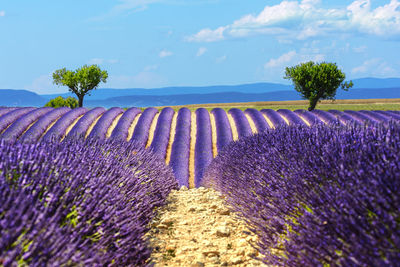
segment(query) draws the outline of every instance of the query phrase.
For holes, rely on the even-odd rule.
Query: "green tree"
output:
[[[57,85],[61,85],[68,86],[69,90],[77,96],[78,100],[78,106],[81,107],[83,106],[83,99],[86,94],[90,95],[90,91],[97,88],[100,82],[106,82],[108,75],[107,71],[102,71],[97,65],[93,65],[89,66],[85,65],[84,66],[74,71],[68,70],[65,68],[57,70],[53,73],[53,83]]]
[[[309,100],[309,106],[308,110],[310,111],[314,109],[319,101],[323,99],[335,99],[336,92],[339,86],[346,91],[353,86],[353,82],[343,82],[345,79],[345,74],[337,67],[336,63],[329,63],[323,62],[318,64],[311,61],[291,67],[287,67],[286,69],[284,78],[292,80],[296,90],[301,94],[303,98]]]
[[[49,102],[45,104],[45,107],[52,107],[56,108],[61,107],[69,107],[72,109],[78,107],[78,101],[76,98],[70,97],[64,98],[61,96],[59,96],[55,98],[50,100]]]

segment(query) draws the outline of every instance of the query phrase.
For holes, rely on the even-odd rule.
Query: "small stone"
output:
[[[205,254],[205,256],[214,255],[219,256],[220,252],[216,249],[210,248],[212,249],[208,249],[202,252],[204,256]]]
[[[160,229],[168,229],[168,226],[167,226],[163,224],[161,224],[157,225],[157,228]]]
[[[181,186],[180,189],[182,191],[188,191],[188,188],[185,186]]]
[[[236,257],[231,259],[231,264],[239,264],[244,262],[242,258],[243,257]]]
[[[217,212],[221,215],[230,215],[230,210],[228,209],[222,209]]]
[[[195,212],[196,210],[196,208],[194,207],[189,207],[188,210],[190,212]]]
[[[215,204],[214,204],[210,206],[211,209],[215,209],[219,206]]]
[[[239,248],[242,247],[247,246],[248,242],[244,239],[239,239],[236,244],[238,248],[239,246]]]
[[[221,266],[228,266],[229,265],[228,262],[225,261],[221,263]]]
[[[228,237],[230,236],[230,232],[229,228],[228,228],[225,226],[221,227],[218,227],[216,230],[216,235],[220,237]]]
[[[203,267],[206,265],[202,262],[197,261],[198,262],[196,262],[190,266],[194,267]]]
[[[176,250],[176,244],[168,244],[167,246],[166,244],[165,250],[169,251],[173,251]]]
[[[165,217],[167,218],[163,218],[160,223],[165,225],[170,226],[174,223],[175,219],[176,218],[170,217]]]

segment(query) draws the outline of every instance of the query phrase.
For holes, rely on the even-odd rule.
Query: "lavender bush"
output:
[[[392,122],[386,124],[352,125],[343,126],[339,125],[306,127],[301,125],[279,127],[251,137],[244,138],[227,146],[214,160],[209,167],[203,180],[204,185],[213,186],[225,194],[230,205],[247,221],[251,228],[259,237],[258,246],[265,263],[281,266],[399,266],[400,256],[400,124]]]
[[[108,110],[104,113],[96,124],[93,128],[88,137],[94,137],[102,139],[105,139],[108,129],[111,125],[115,118],[122,113],[123,113],[123,109],[118,107],[113,107]]]
[[[232,116],[234,120],[236,125],[239,138],[247,136],[252,135],[252,131],[249,123],[245,115],[242,110],[235,108],[233,108],[229,110],[229,114]]]
[[[171,155],[170,164],[169,164],[172,168],[175,176],[180,186],[189,186],[189,163],[191,131],[191,111],[186,108],[181,108],[178,112],[176,125],[175,138],[172,145],[171,150]]]
[[[113,131],[110,137],[114,139],[125,140],[127,140],[128,136],[128,132],[131,125],[137,115],[141,113],[141,110],[135,107],[131,108],[130,108],[124,112]]]
[[[101,107],[97,107],[97,108],[92,109],[85,113],[78,121],[71,130],[68,135],[70,137],[76,137],[85,136],[87,131],[94,121],[106,111],[105,108]]]
[[[219,108],[215,108],[211,111],[215,118],[216,127],[217,139],[217,148],[219,153],[222,150],[224,146],[231,142],[233,139],[231,127],[229,123],[229,120],[226,113],[223,109]]]
[[[251,117],[255,124],[258,132],[261,132],[265,130],[266,129],[270,128],[266,120],[260,111],[259,111],[255,109],[249,108],[245,110],[245,113],[249,115]]]
[[[149,133],[149,129],[150,129],[152,121],[154,117],[158,111],[156,108],[148,108],[143,111],[143,112],[140,117],[134,130],[131,140],[142,144],[143,148],[145,146],[148,138]]]
[[[0,142],[0,266],[28,265],[33,266],[141,266],[150,264],[149,259],[151,251],[144,236],[148,229],[146,228],[154,213],[155,208],[165,203],[165,199],[172,188],[176,188],[176,182],[170,169],[166,167],[162,160],[134,142],[106,141],[90,139],[75,139],[67,138],[62,142],[43,142],[31,144],[11,143]]]
[[[169,107],[167,107],[162,110],[158,119],[154,134],[154,137],[150,147],[154,152],[159,154],[161,157],[165,158],[166,153],[170,135],[171,125],[174,114],[175,113],[173,109]]]

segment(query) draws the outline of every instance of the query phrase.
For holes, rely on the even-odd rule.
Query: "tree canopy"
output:
[[[292,80],[296,90],[301,94],[303,98],[309,100],[309,106],[308,110],[313,110],[318,102],[323,99],[335,99],[337,89],[340,87],[346,91],[353,86],[352,81],[348,82],[344,82],[345,78],[345,74],[337,67],[336,63],[328,63],[324,62],[320,63],[314,63],[312,60],[292,67],[287,67],[286,69],[284,78]]]
[[[57,70],[53,73],[53,83],[57,85],[63,85],[68,87],[70,91],[76,95],[78,99],[78,106],[81,107],[83,106],[83,99],[86,94],[90,95],[90,91],[96,89],[100,82],[106,82],[108,75],[107,71],[103,71],[96,65],[89,65],[91,66],[84,65],[84,66],[74,71],[68,70],[64,68]]]
[[[61,107],[69,107],[72,109],[78,107],[78,101],[76,98],[70,97],[64,98],[61,96],[59,96],[51,100],[45,104],[45,107],[52,107],[56,108]]]

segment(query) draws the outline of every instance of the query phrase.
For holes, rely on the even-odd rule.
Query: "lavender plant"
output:
[[[104,113],[96,124],[93,128],[89,135],[89,137],[94,137],[102,139],[106,138],[107,131],[116,117],[122,113],[123,113],[123,109],[118,107],[113,107],[108,110]]]
[[[196,110],[197,126],[196,140],[195,149],[195,173],[194,182],[196,187],[200,186],[201,181],[204,172],[206,168],[213,159],[212,148],[212,138],[210,118],[208,111],[204,108],[200,108]]]
[[[263,116],[261,112],[255,109],[249,108],[245,110],[245,113],[249,115],[251,117],[255,124],[258,132],[262,132],[266,129],[270,128],[266,120]]]
[[[121,140],[127,140],[129,128],[137,115],[140,114],[141,110],[135,107],[131,108],[130,108],[124,112],[113,131],[110,137],[111,138]]]
[[[81,117],[68,134],[69,137],[76,137],[85,136],[87,131],[94,121],[106,111],[103,107],[99,107],[92,109],[87,112]]]
[[[0,142],[0,265],[5,266],[27,265],[32,266],[140,266],[149,265],[150,248],[143,235],[148,231],[147,226],[154,214],[155,208],[165,203],[165,199],[171,189],[176,188],[176,182],[170,169],[166,167],[162,160],[135,142],[105,141],[90,139],[75,139],[67,138],[62,142],[44,142],[28,144]]]
[[[295,110],[294,113],[299,116],[300,116],[308,122],[311,127],[317,124],[319,124],[323,123],[323,121],[319,119],[320,118],[313,113],[312,112],[301,109],[297,109],[299,110]]]
[[[349,124],[358,124],[358,123],[362,124],[363,122],[363,120],[354,117],[341,111],[335,110],[329,110],[329,113],[335,116],[341,123],[346,125]]]
[[[233,118],[235,122],[237,129],[239,138],[246,136],[252,135],[252,131],[249,123],[243,112],[239,109],[235,108],[233,108],[229,110],[229,114],[232,115]]]
[[[310,112],[312,113],[321,120],[323,120],[326,124],[330,124],[335,123],[333,124],[341,123],[339,119],[335,117],[336,116],[328,112],[327,111],[314,109]]]
[[[0,117],[16,109],[17,108],[12,107],[14,108],[8,107],[2,107],[0,110]]]
[[[169,107],[167,107],[162,110],[158,119],[155,131],[153,140],[150,146],[150,147],[154,152],[159,154],[161,157],[165,158],[166,153],[169,140],[171,127],[172,119],[175,113],[173,109]]]
[[[226,113],[223,109],[219,108],[215,108],[211,111],[215,118],[216,127],[217,139],[217,149],[219,153],[222,150],[224,146],[231,142],[233,139],[231,127]]]
[[[267,116],[274,126],[275,127],[286,125],[287,125],[286,123],[280,114],[274,110],[270,109],[262,109],[261,112],[262,113]]]
[[[72,110],[71,110],[61,117],[46,133],[42,138],[42,140],[48,141],[52,140],[57,141],[61,140],[64,136],[67,129],[77,118],[87,112],[87,108],[79,107],[81,108],[76,108]]]
[[[43,108],[35,109],[31,111],[19,118],[2,133],[0,137],[2,139],[12,141],[16,141],[27,129],[31,124],[35,122],[41,117],[52,110],[52,108],[46,107]]]
[[[171,149],[171,157],[169,165],[172,168],[177,181],[178,181],[179,186],[189,186],[189,163],[190,145],[191,135],[190,137],[191,129],[191,121],[191,111],[186,108],[182,108],[178,111],[175,137]]]
[[[31,111],[35,109],[34,108],[28,107],[24,108],[21,108],[8,112],[2,116],[0,118],[0,133],[1,133],[10,125],[19,118]]]
[[[46,114],[46,116],[43,116],[39,119],[23,134],[19,140],[22,142],[35,142],[39,140],[41,136],[43,136],[45,132],[52,123],[61,117],[66,113],[71,110],[70,108],[66,107],[61,107],[59,108],[53,109],[53,110]]]
[[[264,263],[281,266],[397,266],[400,261],[400,194],[400,124],[391,121],[385,124],[346,125],[317,125],[310,127],[299,125],[279,127],[251,137],[247,137],[229,145],[216,157],[207,170],[202,183],[207,186],[214,186],[224,194],[230,204],[251,226],[251,230],[259,236],[258,246]]]
[[[134,130],[131,140],[140,143],[144,146],[145,146],[147,141],[151,124],[154,117],[158,111],[157,109],[153,108],[148,108],[143,111],[143,112],[140,118],[139,119],[137,124]]]
[[[304,121],[292,111],[287,109],[280,109],[276,111],[280,114],[280,115],[285,117],[289,123],[289,125],[306,125]]]

